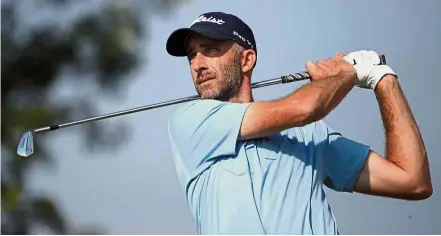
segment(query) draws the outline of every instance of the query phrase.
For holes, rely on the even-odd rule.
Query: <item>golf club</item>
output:
[[[119,116],[152,109],[187,102],[199,99],[199,96],[196,95],[168,101],[144,106],[98,116],[81,120],[66,123],[62,124],[56,124],[32,130],[25,131],[21,138],[17,150],[17,154],[23,157],[27,157],[33,154],[34,150],[34,146],[33,137],[36,133],[52,131],[58,129],[81,124],[105,119]],[[305,80],[310,79],[310,75],[306,72],[302,72],[298,73],[292,74],[282,76],[278,78],[252,83],[252,89],[269,86],[271,85],[282,84]],[[386,60],[384,55],[380,55],[380,64],[384,65],[386,64]]]

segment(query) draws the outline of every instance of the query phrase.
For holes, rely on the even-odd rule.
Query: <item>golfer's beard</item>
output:
[[[216,84],[207,88],[202,87],[204,86],[197,86],[196,88],[199,95],[202,99],[211,99],[223,101],[227,101],[236,96],[239,92],[242,84],[241,73],[240,60],[236,57],[231,64],[221,66],[221,76],[216,76]]]

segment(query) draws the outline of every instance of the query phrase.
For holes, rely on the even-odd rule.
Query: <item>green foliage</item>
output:
[[[166,15],[187,1],[177,0],[122,1],[118,0],[95,1],[75,0],[4,0],[1,4],[2,23],[1,53],[1,105],[2,177],[1,182],[2,234],[32,234],[31,227],[40,225],[50,229],[56,234],[103,234],[104,230],[91,227],[84,229],[71,229],[54,201],[48,196],[40,196],[27,190],[24,176],[29,168],[38,162],[47,164],[57,158],[51,158],[42,136],[35,140],[35,153],[30,159],[20,159],[15,153],[20,136],[25,130],[85,117],[96,115],[92,100],[86,97],[65,103],[61,102],[53,102],[51,92],[56,84],[68,82],[74,84],[79,91],[94,83],[106,94],[114,94],[126,83],[131,82],[128,74],[145,61],[140,60],[138,45],[148,39],[148,21],[152,15]],[[90,150],[116,145],[107,138],[108,132],[98,123],[82,126],[84,142]],[[81,14],[69,17],[74,7],[81,7]],[[49,16],[38,21],[41,15]]]

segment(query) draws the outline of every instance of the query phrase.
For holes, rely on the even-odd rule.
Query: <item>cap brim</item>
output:
[[[180,57],[187,56],[186,47],[186,40],[189,34],[196,33],[214,40],[227,40],[231,38],[225,35],[220,32],[213,29],[195,28],[182,28],[173,32],[169,37],[166,44],[166,50],[170,55]]]

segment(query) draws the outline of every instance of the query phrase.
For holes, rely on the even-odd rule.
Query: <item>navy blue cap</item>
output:
[[[197,33],[214,40],[232,40],[238,43],[248,49],[253,49],[257,56],[257,51],[256,44],[253,32],[249,26],[239,18],[234,15],[221,12],[209,12],[201,15],[191,23],[190,27],[175,30],[169,37],[166,44],[166,48],[168,53],[173,56],[186,56],[185,45],[187,37],[191,33]]]

